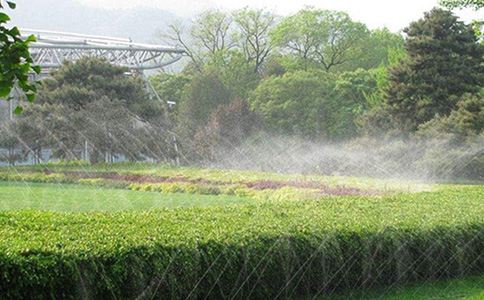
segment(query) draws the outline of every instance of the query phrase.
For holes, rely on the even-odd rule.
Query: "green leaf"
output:
[[[6,14],[4,13],[0,13],[0,23],[10,21],[10,17]]]
[[[41,72],[41,70],[40,66],[32,66],[32,68],[36,74],[40,74]]]
[[[35,100],[36,96],[36,94],[31,93],[27,93],[29,94],[26,94],[27,99],[29,102],[33,102]]]
[[[16,115],[18,115],[22,113],[23,112],[23,108],[21,106],[17,106],[14,110],[13,113]]]
[[[30,86],[27,81],[27,79],[23,79],[25,80],[19,80],[17,83],[20,88],[25,92],[29,92],[30,90]]]
[[[0,87],[0,97],[7,97],[10,93],[12,89],[12,87],[10,86],[3,86],[5,87]]]
[[[33,35],[31,35],[27,37],[26,42],[35,42],[37,41],[35,36]]]
[[[10,34],[13,36],[20,36],[20,32],[18,28],[16,26],[10,29]]]
[[[16,4],[10,1],[6,1],[10,9],[15,9],[16,8]]]
[[[20,66],[20,67],[23,72],[23,73],[27,73],[29,72],[31,67],[30,68],[30,63],[25,63],[21,65]]]

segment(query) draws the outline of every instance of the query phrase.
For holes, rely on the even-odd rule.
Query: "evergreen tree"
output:
[[[44,81],[43,87],[39,89],[38,98],[34,103],[25,106],[24,112],[16,118],[14,135],[22,141],[21,146],[28,152],[40,153],[41,149],[50,148],[54,156],[65,159],[81,159],[87,147],[91,163],[107,159],[111,155],[121,154],[130,159],[152,158],[158,160],[170,159],[171,155],[172,136],[168,134],[169,126],[166,114],[165,103],[149,99],[143,80],[135,74],[129,74],[127,68],[113,65],[104,59],[92,58],[82,58],[75,62],[67,62]]]
[[[390,70],[388,97],[389,113],[393,114],[399,128],[408,131],[415,131],[419,125],[430,120],[436,115],[447,116],[456,108],[458,98],[465,93],[476,93],[484,82],[484,47],[478,43],[472,27],[461,22],[457,18],[452,12],[436,8],[425,14],[424,18],[412,23],[403,31],[408,35],[404,46],[408,56],[401,64]]]

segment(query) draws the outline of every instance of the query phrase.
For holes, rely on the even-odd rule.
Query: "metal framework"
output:
[[[92,57],[105,58],[111,63],[126,67],[131,71],[125,74],[129,76],[135,73],[141,74],[149,90],[159,101],[162,101],[154,88],[147,79],[144,73],[145,70],[160,69],[176,62],[182,58],[185,53],[183,49],[167,46],[133,43],[130,39],[126,39],[88,35],[84,35],[73,33],[39,30],[21,29],[22,37],[25,38],[33,34],[36,38],[36,42],[29,43],[29,50],[35,64],[41,67],[42,73],[38,75],[32,72],[30,75],[32,80],[37,80],[45,76],[49,76],[51,71],[61,67],[64,61],[75,61],[83,57]],[[9,119],[13,120],[13,109],[19,98],[18,87],[15,88],[13,94],[14,101],[9,101]],[[173,136],[173,142],[177,153],[175,162],[179,165],[178,148],[176,138],[177,137]],[[175,103],[167,100],[169,107],[172,107]],[[87,154],[87,141],[86,144],[86,150],[84,150]],[[38,154],[36,159],[39,159]]]
[[[111,63],[127,67],[131,70],[141,72],[145,70],[162,68],[175,62],[182,58],[185,51],[175,47],[135,43],[128,39],[124,39],[62,32],[38,30],[22,29],[22,36],[26,37],[33,34],[37,40],[29,45],[31,55],[35,64],[40,66],[44,72],[48,72],[52,69],[58,68],[62,65],[63,61],[75,61],[82,57],[102,57],[107,59]]]

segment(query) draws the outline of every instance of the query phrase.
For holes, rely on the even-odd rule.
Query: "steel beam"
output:
[[[35,64],[39,66],[46,72],[61,67],[64,61],[75,61],[83,57],[97,57],[106,58],[109,62],[126,67],[131,70],[140,71],[165,67],[181,59],[186,52],[182,49],[168,46],[134,43],[130,40],[110,37],[106,37],[53,31],[22,29],[24,39],[33,34],[38,41],[30,43],[29,48]]]

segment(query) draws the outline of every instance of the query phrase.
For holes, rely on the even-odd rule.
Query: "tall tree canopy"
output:
[[[26,106],[24,113],[14,120],[15,135],[23,142],[27,151],[39,151],[43,147],[50,147],[57,157],[71,159],[75,158],[79,159],[85,155],[85,149],[89,148],[90,157],[93,162],[106,159],[109,155],[122,153],[128,158],[150,157],[161,160],[171,155],[171,137],[167,132],[165,109],[165,103],[149,99],[143,80],[137,76],[128,73],[126,68],[114,65],[103,59],[83,58],[73,63],[67,62],[52,74],[52,78],[47,78],[39,92],[37,102]]]
[[[456,106],[458,97],[465,93],[475,93],[484,83],[484,47],[478,43],[472,27],[461,22],[452,12],[435,8],[418,21],[414,22],[403,31],[408,35],[404,46],[409,58],[390,71],[391,75],[388,90],[388,104],[391,108],[392,114],[409,130],[416,130],[419,124],[427,122],[437,114],[441,116],[449,115]]]
[[[243,52],[246,59],[249,64],[252,64],[255,72],[259,72],[263,64],[273,48],[269,40],[269,33],[275,24],[276,17],[272,13],[262,10],[252,10],[245,8],[234,12],[233,18],[237,27],[236,36],[239,46]]]
[[[320,70],[311,70],[307,71],[299,71],[288,73],[281,77],[271,77],[261,82],[251,95],[249,102],[252,110],[261,115],[267,129],[275,132],[287,134],[295,134],[308,137],[317,137],[325,136],[325,128],[324,123],[326,113],[327,115],[325,102],[332,97],[334,82],[334,75]]]
[[[111,64],[105,60],[93,59],[85,57],[75,62],[67,62],[57,71],[52,74],[52,77],[45,80],[45,87],[39,97],[39,101],[51,103],[58,103],[69,106],[75,109],[84,108],[88,103],[105,96],[112,100],[120,100],[128,104],[131,104],[148,98],[142,79],[129,73],[127,69]]]
[[[218,59],[226,52],[236,46],[232,36],[232,28],[233,20],[230,14],[217,10],[209,10],[198,14],[193,22],[186,31],[181,24],[171,24],[169,27],[169,32],[160,36],[165,42],[183,48],[188,56],[191,60],[191,66],[198,71],[202,71],[203,65],[208,62]]]
[[[196,131],[207,124],[213,111],[217,109],[218,105],[229,103],[232,97],[230,90],[225,85],[222,81],[217,72],[212,69],[206,69],[202,73],[195,75],[192,79],[191,83],[186,86],[178,112],[179,113],[178,124],[178,131],[180,135],[188,139],[192,138]]]
[[[476,10],[484,7],[484,0],[444,0],[440,1],[441,4],[442,5],[449,8],[458,8],[467,7],[471,8],[476,9]]]
[[[369,35],[364,36],[357,47],[353,47],[348,54],[348,61],[338,69],[350,71],[356,71],[359,67],[367,70],[378,67],[382,65],[388,66],[391,52],[396,50],[403,49],[404,43],[404,37],[399,33],[392,33],[386,28],[381,29],[376,29],[371,31]]]
[[[450,9],[460,8],[471,8],[477,11],[478,10],[484,8],[484,0],[440,0],[440,4]],[[474,20],[473,25],[477,35],[482,39],[484,35],[483,29],[484,25],[484,20],[482,19],[478,19],[480,20]]]
[[[348,54],[352,48],[356,46],[363,38],[369,34],[367,27],[361,23],[352,21],[350,17],[345,12],[341,12],[324,10],[316,10],[312,8],[305,8],[297,13],[282,20],[271,33],[271,37],[274,44],[291,53],[304,62],[316,63],[328,71],[334,67],[346,63],[349,59]]]

